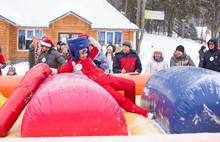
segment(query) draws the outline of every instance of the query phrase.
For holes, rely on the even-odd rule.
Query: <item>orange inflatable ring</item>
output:
[[[8,98],[12,93],[15,89],[18,84],[22,78],[22,76],[0,76],[0,91],[4,96],[4,97]]]
[[[148,81],[150,77],[149,75],[145,74],[113,74],[115,75],[119,77],[120,77],[132,80],[135,82],[136,86],[136,95],[141,95],[143,91],[145,85]]]
[[[18,84],[22,78],[22,76],[1,76],[0,79],[0,91],[4,96],[4,97],[8,98],[15,89]],[[133,80],[135,82],[136,86],[136,95],[141,95],[141,94],[143,91],[145,84],[149,79],[149,75],[143,74],[113,74],[115,75],[119,77],[120,77]]]

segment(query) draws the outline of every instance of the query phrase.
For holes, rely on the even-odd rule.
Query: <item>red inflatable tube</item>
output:
[[[6,136],[8,132],[15,122],[24,108],[31,98],[41,83],[51,74],[51,70],[48,65],[44,64],[39,64],[37,65],[27,72],[20,82],[15,90],[0,110],[0,136],[2,137]]]
[[[70,136],[98,136],[121,135],[128,135],[128,131],[126,121],[123,113],[120,107],[110,94],[103,88],[96,83],[84,76],[70,73],[59,74],[49,78],[45,81],[37,91],[32,99],[29,103],[25,111],[22,122],[21,131],[21,137],[47,137]]]

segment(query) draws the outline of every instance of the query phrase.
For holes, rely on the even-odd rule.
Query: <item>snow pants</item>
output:
[[[135,104],[135,85],[134,81],[127,79],[119,77],[118,77],[108,74],[109,75],[105,75],[105,77],[101,80],[94,80],[95,82],[96,82],[108,91],[112,96],[118,103],[120,106],[120,107],[129,112],[136,113],[144,116],[147,117],[148,112]],[[120,90],[124,91],[124,96],[119,93]],[[93,80],[92,78],[91,79]]]

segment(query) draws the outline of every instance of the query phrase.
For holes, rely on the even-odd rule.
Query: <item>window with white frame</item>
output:
[[[107,32],[107,43],[108,45],[112,45],[113,43],[113,32]]]
[[[102,46],[110,44],[118,44],[121,48],[122,42],[122,32],[118,32],[117,30],[117,32],[109,31],[102,31],[98,32],[98,40],[99,42]]]
[[[20,29],[18,32],[18,50],[28,50],[30,45],[32,42],[34,35],[37,39],[41,39],[43,34],[42,31],[42,30],[26,29]]]
[[[115,41],[114,41],[116,45],[117,43],[120,47],[122,44],[122,32],[115,32]]]
[[[43,35],[42,30],[35,30],[35,35],[38,40],[39,40],[40,38],[41,40]]]
[[[98,32],[98,41],[101,45],[102,46],[106,45],[105,44],[105,32],[101,31],[103,32]]]

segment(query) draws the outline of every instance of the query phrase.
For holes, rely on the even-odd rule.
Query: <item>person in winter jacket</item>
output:
[[[51,40],[47,38],[43,40],[40,43],[41,49],[41,53],[38,58],[38,63],[44,63],[49,64],[47,65],[51,68],[55,68],[56,69],[61,66],[65,64],[66,63],[64,58],[57,50],[53,48],[54,46]]]
[[[108,64],[106,56],[104,54],[102,48],[101,50],[98,54],[98,55],[93,61],[96,66],[100,68],[104,71],[105,71],[109,68],[109,64]]]
[[[35,48],[33,43],[33,41],[31,45],[30,43],[28,58],[29,65],[29,69],[33,67],[35,64]]]
[[[100,85],[109,92],[122,108],[129,112],[140,114],[146,117],[147,117],[148,113],[147,110],[145,110],[141,108],[135,104],[135,85],[134,81],[114,76],[110,74],[106,74],[103,70],[97,67],[93,64],[93,61],[101,49],[100,45],[95,39],[90,36],[85,35],[76,39],[72,39],[68,40],[68,43],[70,52],[72,59],[72,61],[70,61],[65,65],[61,67],[58,69],[58,73],[71,72],[76,71],[74,72],[80,73],[85,75],[92,80]],[[123,97],[118,91],[118,90],[122,90],[125,92]]]
[[[5,68],[6,66],[6,61],[2,53],[2,48],[0,48],[0,76],[2,75],[2,71],[1,70]]]
[[[165,63],[164,58],[162,52],[163,51],[155,50],[153,54],[152,60],[146,65],[146,73],[150,74],[151,75],[157,72],[157,71],[161,71],[160,70],[168,68],[168,66],[166,62]]]
[[[109,65],[109,68],[105,71],[108,73],[112,73],[113,72],[112,68],[113,70],[113,63],[114,55],[115,47],[112,45],[108,45],[107,48],[106,54],[105,55],[107,59],[107,61]]]
[[[131,42],[127,40],[123,42],[122,51],[118,53],[116,53],[114,58],[113,65],[113,72],[116,73],[128,73],[132,72],[141,73],[142,69],[142,67],[140,59],[136,52],[137,51],[132,50]]]
[[[195,66],[195,65],[190,56],[185,53],[185,50],[183,46],[181,45],[180,45],[176,47],[176,50],[173,57],[171,57],[170,62],[170,67],[177,66]]]
[[[62,41],[58,41],[56,45],[56,48],[54,49],[57,49],[60,53],[61,48],[61,44],[64,43]]]
[[[68,60],[69,55],[68,48],[66,43],[61,43],[60,46],[61,47],[57,49],[60,53],[65,59],[66,60]]]
[[[33,40],[29,47],[29,52],[28,56],[29,68],[30,69],[38,63],[38,58],[41,52],[41,47],[39,46],[39,42],[37,38],[35,37],[33,37]],[[45,38],[47,37],[42,37]]]
[[[199,61],[200,59],[198,67],[199,66],[200,67],[204,66],[203,65],[205,54],[206,50],[207,51],[205,46],[201,46],[200,50],[199,51]]]
[[[205,52],[204,56],[204,60],[202,61],[201,59],[200,63],[201,61],[201,67],[212,70],[220,72],[220,50],[218,48],[218,40],[216,39],[211,39],[207,42],[209,50]]]

